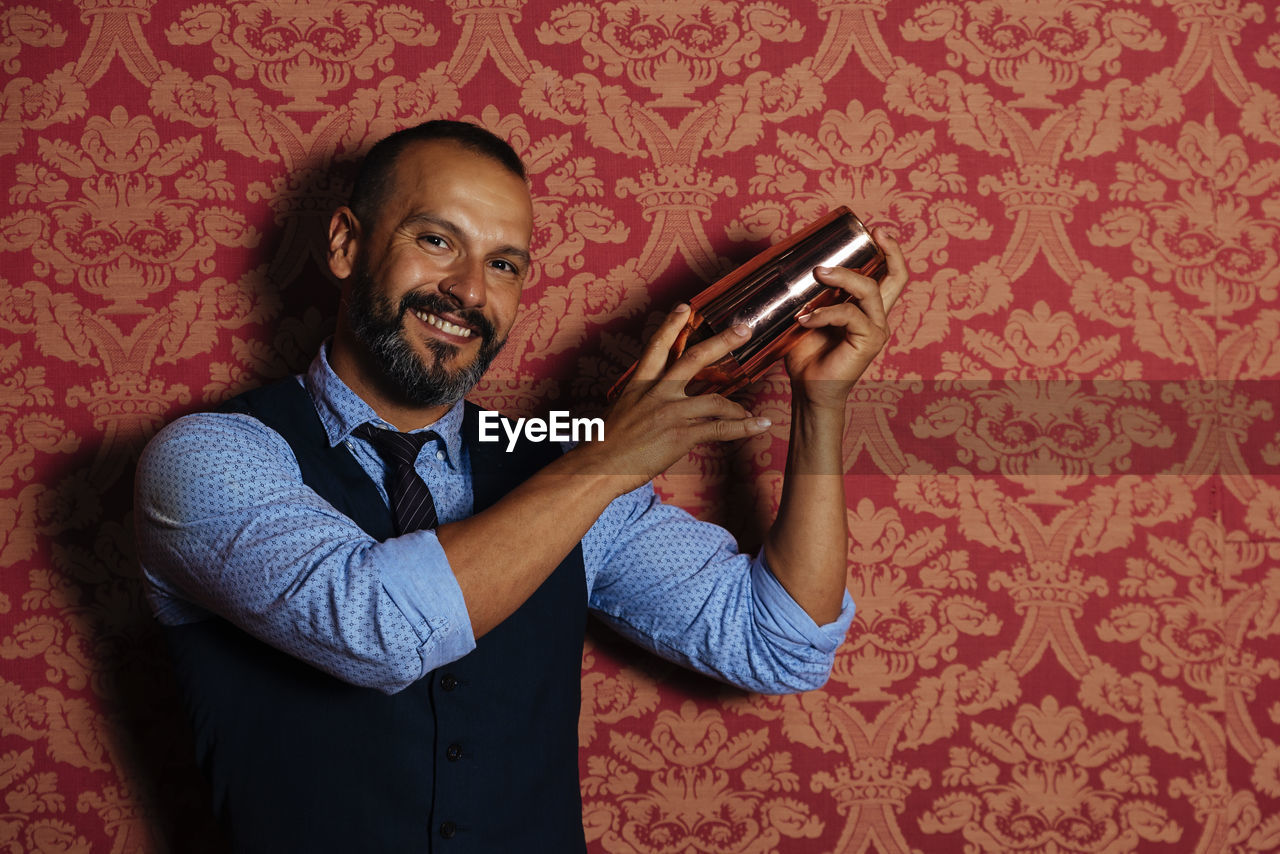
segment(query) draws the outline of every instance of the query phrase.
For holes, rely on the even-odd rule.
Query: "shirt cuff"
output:
[[[831,654],[843,641],[855,616],[855,606],[847,589],[843,595],[841,612],[835,621],[819,626],[791,596],[770,570],[761,549],[751,563],[752,594],[758,623],[765,629],[798,645],[808,645],[825,654]]]
[[[461,657],[475,648],[475,640],[464,598],[444,552],[433,530],[423,530],[386,540],[379,547],[385,562],[380,570],[383,588],[411,625],[421,641],[420,653],[424,664],[423,673]]]

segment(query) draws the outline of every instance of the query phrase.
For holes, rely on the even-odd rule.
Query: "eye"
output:
[[[524,279],[529,270],[526,265],[516,261],[509,261],[500,257],[495,257],[495,259],[489,261],[489,266],[503,274],[514,279]]]
[[[418,239],[421,242],[437,248],[446,248],[448,244],[445,238],[437,234],[432,234],[428,234],[420,235]]]

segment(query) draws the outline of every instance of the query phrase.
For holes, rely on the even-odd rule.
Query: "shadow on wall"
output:
[[[210,810],[211,794],[194,763],[194,742],[161,632],[146,603],[133,529],[132,498],[135,465],[144,443],[165,420],[212,407],[221,399],[287,374],[302,371],[333,324],[338,294],[323,265],[324,227],[336,199],[345,199],[351,171],[349,164],[329,169],[317,161],[275,182],[275,194],[264,202],[265,239],[244,259],[245,277],[219,295],[218,312],[243,314],[242,324],[219,324],[218,333],[231,332],[225,364],[232,366],[225,376],[166,376],[165,381],[192,389],[191,400],[158,416],[140,406],[122,406],[95,419],[92,441],[84,441],[74,454],[61,456],[43,479],[54,498],[43,511],[55,532],[47,564],[58,574],[49,585],[68,602],[69,621],[85,640],[84,654],[91,687],[106,715],[88,732],[101,737],[101,745],[81,744],[67,748],[86,751],[86,766],[96,770],[122,769],[119,819],[107,822],[117,851],[151,850],[201,854],[228,850]],[[65,736],[87,743],[77,735],[85,728],[72,723]],[[128,803],[141,803],[142,815],[132,816]],[[68,688],[79,690],[74,676],[67,675]],[[110,805],[89,805],[106,811]]]
[[[58,575],[51,582],[52,595],[65,597],[64,625],[84,639],[84,663],[102,718],[94,717],[86,700],[66,700],[67,729],[60,733],[49,731],[51,749],[84,754],[79,764],[93,771],[120,769],[120,810],[106,824],[118,851],[146,850],[201,853],[226,851],[209,809],[209,793],[193,762],[193,742],[159,629],[145,602],[130,514],[104,513],[103,508],[130,507],[139,442],[116,442],[101,435],[49,470],[45,481],[59,497],[59,534],[52,538],[48,563]],[[69,666],[64,683],[75,692],[84,688]],[[128,801],[141,803],[142,815],[132,817]],[[109,815],[112,804],[91,804]],[[74,721],[79,710],[88,720]],[[48,683],[63,682],[51,673]]]

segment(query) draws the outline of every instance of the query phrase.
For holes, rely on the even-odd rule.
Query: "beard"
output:
[[[397,397],[401,403],[417,407],[451,405],[464,397],[479,381],[505,343],[505,337],[499,340],[495,327],[479,309],[459,308],[456,301],[435,291],[406,293],[396,306],[378,290],[367,270],[359,269],[353,281],[347,308],[347,320],[355,336],[364,346],[382,373],[387,392]],[[458,347],[429,337],[423,342],[434,358],[423,358],[411,345],[405,325],[405,315],[414,310],[435,314],[452,314],[467,324],[480,339],[480,348],[470,363],[454,369],[445,366],[460,353]]]

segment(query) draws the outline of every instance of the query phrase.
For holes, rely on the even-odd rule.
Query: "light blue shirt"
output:
[[[434,531],[426,529],[378,542],[304,484],[291,450],[282,436],[248,415],[214,412],[183,417],[158,432],[139,460],[135,502],[140,560],[153,610],[161,624],[179,625],[219,615],[258,638],[348,682],[394,692],[471,650],[476,645],[463,597]],[[741,555],[729,533],[660,501],[649,484],[613,500],[582,540],[589,609],[616,631],[669,660],[749,690],[776,693],[816,688],[826,681],[838,646],[852,622],[854,607],[846,592],[841,617],[820,627],[790,597],[759,556]],[[331,445],[345,444],[385,498],[385,465],[372,445],[350,434],[363,422],[390,427],[332,372],[323,349],[300,380],[311,394]],[[431,490],[442,525],[472,514],[470,458],[460,435],[462,403],[430,427],[442,437],[425,445],[415,467]],[[512,531],[513,539],[538,536],[536,531]]]

